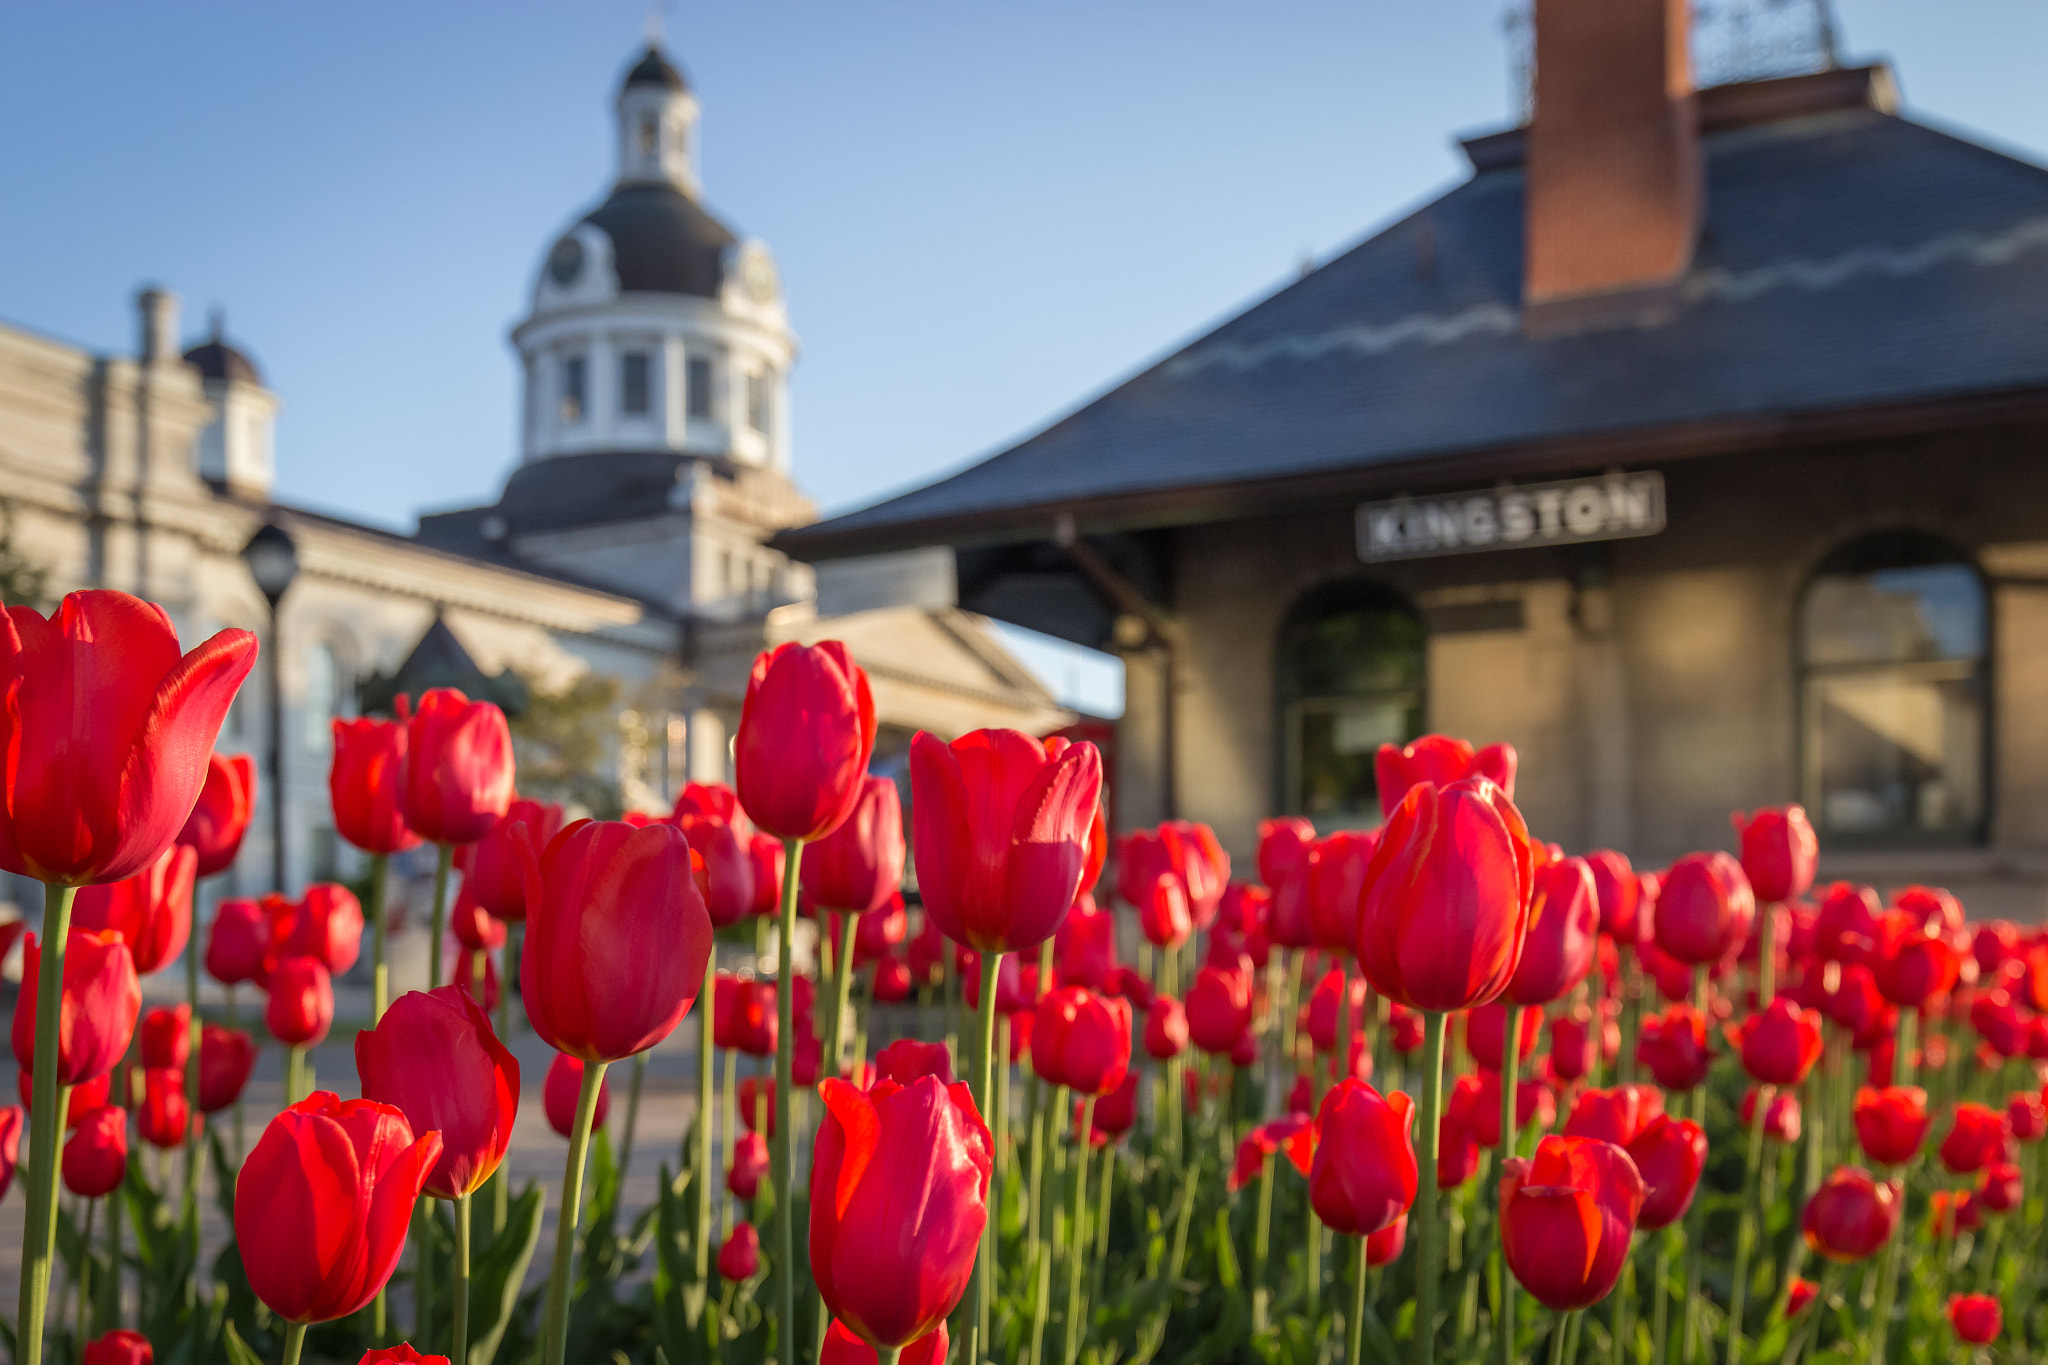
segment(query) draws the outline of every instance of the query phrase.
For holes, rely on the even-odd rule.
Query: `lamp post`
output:
[[[275,890],[282,895],[286,888],[285,793],[283,778],[283,736],[279,605],[299,571],[296,546],[291,536],[276,522],[267,522],[253,535],[241,554],[269,606],[270,620],[266,674],[268,690],[268,779],[271,795],[273,859]]]

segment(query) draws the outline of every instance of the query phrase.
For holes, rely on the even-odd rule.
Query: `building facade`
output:
[[[0,570],[47,606],[75,587],[115,587],[164,604],[187,645],[225,626],[254,630],[280,670],[274,698],[261,666],[242,690],[220,744],[259,755],[259,811],[229,889],[248,892],[354,872],[355,858],[333,835],[327,793],[331,725],[427,658],[550,693],[593,675],[619,684],[605,762],[626,806],[664,809],[685,781],[729,778],[730,745],[753,656],[782,640],[847,639],[874,679],[886,770],[919,728],[951,736],[991,724],[1043,732],[1072,719],[954,596],[949,576],[915,591],[863,592],[858,571],[821,605],[814,574],[765,542],[816,514],[793,480],[786,386],[796,347],[767,248],[736,236],[701,205],[694,166],[698,105],[674,63],[650,46],[618,90],[619,176],[607,198],[549,244],[513,340],[523,372],[520,462],[493,504],[423,517],[417,535],[403,536],[274,501],[279,397],[216,321],[206,337],[182,343],[177,298],[160,288],[140,292],[134,354],[105,355],[0,325]],[[241,551],[268,524],[294,541],[300,566],[274,621]],[[279,708],[281,790],[267,775],[271,708]],[[270,834],[278,798],[284,802],[282,862]]]
[[[1524,126],[1465,141],[1471,178],[1082,409],[953,478],[777,539],[814,561],[939,544],[954,551],[962,603],[1126,658],[1119,811],[1131,823],[1173,814],[1212,822],[1238,856],[1250,855],[1257,819],[1286,811],[1332,826],[1377,822],[1372,752],[1430,729],[1516,745],[1523,756],[1518,799],[1534,830],[1573,849],[1617,846],[1650,866],[1692,848],[1730,845],[1729,811],[1800,799],[1821,829],[1824,875],[1949,884],[1980,914],[2039,919],[2048,908],[2048,728],[2037,716],[2048,652],[2048,316],[2048,171],[1903,116],[1888,67],[1843,67],[1695,89],[1687,60],[1688,5],[1537,2],[1533,22],[1533,114]]]

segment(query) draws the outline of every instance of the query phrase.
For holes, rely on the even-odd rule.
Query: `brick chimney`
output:
[[[1527,326],[1538,331],[1649,321],[1668,313],[1691,257],[1703,202],[1697,111],[1689,66],[1689,0],[1535,0],[1535,97],[1526,153],[1525,302]]]

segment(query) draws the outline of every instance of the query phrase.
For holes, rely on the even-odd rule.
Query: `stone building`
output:
[[[1692,848],[1730,845],[1730,810],[1801,799],[1821,828],[1824,875],[1950,884],[1979,913],[2041,917],[2048,851],[2048,262],[2048,170],[1901,114],[1890,68],[1822,63],[1806,73],[1695,88],[1687,55],[1688,4],[1537,0],[1532,111],[1525,125],[1465,140],[1469,179],[1034,436],[948,479],[775,540],[807,560],[948,546],[965,606],[1122,655],[1128,668],[1118,802],[1130,823],[1174,813],[1211,822],[1242,857],[1262,816],[1299,811],[1327,826],[1377,821],[1374,748],[1430,729],[1515,744],[1523,755],[1519,800],[1535,830],[1574,849],[1614,845],[1652,864]]]
[[[280,668],[275,699],[259,666],[227,722],[222,749],[258,753],[262,807],[234,874],[239,891],[268,890],[275,861],[267,755],[271,706],[279,705],[287,886],[353,870],[328,818],[329,725],[412,666],[489,677],[512,672],[523,686],[555,691],[590,673],[618,680],[623,707],[607,743],[623,800],[646,809],[665,806],[686,779],[724,779],[749,664],[762,647],[788,639],[846,638],[874,679],[886,767],[919,727],[950,735],[993,724],[1044,732],[1071,719],[972,613],[953,605],[950,578],[895,574],[876,585],[873,565],[827,576],[823,616],[813,574],[764,542],[815,515],[793,480],[785,385],[797,349],[766,247],[740,239],[702,207],[694,169],[697,105],[675,65],[650,46],[618,91],[619,177],[607,199],[550,244],[514,340],[524,371],[521,461],[492,505],[426,516],[410,537],[274,501],[278,396],[218,324],[196,344],[182,344],[177,299],[159,288],[138,294],[139,340],[133,355],[102,355],[13,326],[0,326],[0,567],[21,583],[42,577],[43,607],[77,586],[115,587],[163,603],[187,644],[227,625],[256,631]],[[280,526],[295,543],[299,568],[274,624],[241,551],[264,525]]]

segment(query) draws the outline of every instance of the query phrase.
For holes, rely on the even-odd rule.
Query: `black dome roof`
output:
[[[210,380],[231,380],[260,386],[262,382],[259,372],[247,356],[217,337],[183,352],[183,359],[198,369],[203,378]]]
[[[678,92],[686,91],[689,87],[681,71],[654,45],[650,44],[645,54],[626,76],[623,86],[656,85]]]
[[[583,220],[603,230],[612,242],[614,264],[621,292],[652,292],[717,297],[722,285],[724,252],[738,241],[736,235],[680,189],[665,183],[629,183],[618,186],[608,199]]]

